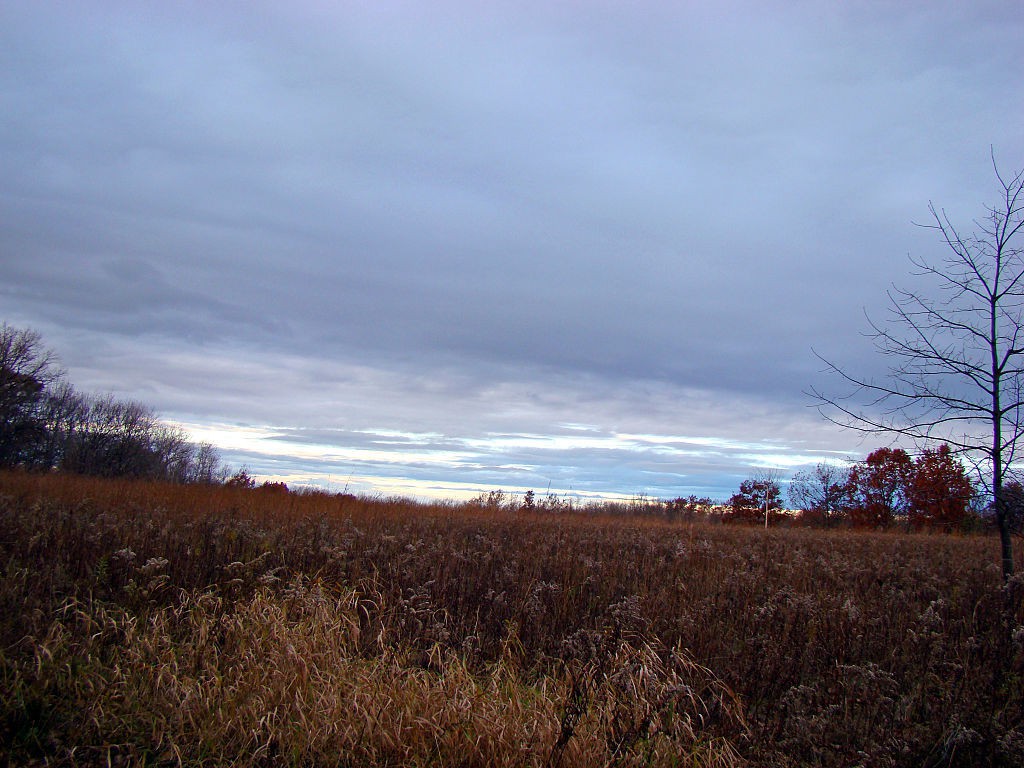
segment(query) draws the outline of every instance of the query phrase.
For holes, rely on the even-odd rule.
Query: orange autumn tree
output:
[[[909,522],[915,527],[934,527],[949,531],[962,526],[976,491],[963,466],[953,454],[948,444],[943,444],[935,449],[926,449],[915,461],[912,479],[907,489]]]

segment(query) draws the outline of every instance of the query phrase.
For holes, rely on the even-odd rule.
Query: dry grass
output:
[[[109,764],[419,766],[1024,765],[1024,630],[1020,581],[1002,585],[994,543],[986,538],[758,530],[582,516],[515,515],[441,505],[10,474],[0,476],[0,695],[0,756],[12,764],[87,765]]]
[[[69,602],[47,636],[36,643],[31,667],[25,670],[24,688],[43,684],[63,690],[78,722],[59,737],[79,745],[68,761],[101,762],[110,754],[154,761],[232,765],[463,765],[468,766],[673,764],[682,757],[712,766],[734,763],[727,746],[699,735],[701,719],[735,706],[725,689],[685,656],[644,645],[615,644],[600,661],[579,661],[540,679],[526,680],[513,653],[474,673],[457,654],[436,646],[426,665],[415,664],[404,652],[385,646],[369,657],[358,650],[358,598],[353,592],[331,595],[322,586],[297,579],[279,592],[263,587],[227,608],[224,599],[209,593],[184,595],[178,604],[152,612],[144,623],[122,610]],[[570,723],[563,714],[579,709]]]

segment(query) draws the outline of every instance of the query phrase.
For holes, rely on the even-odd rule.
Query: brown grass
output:
[[[417,766],[1024,765],[1024,615],[1021,580],[1003,586],[992,539],[973,537],[764,530],[578,515],[524,515],[404,502],[7,474],[0,476],[0,756],[10,764],[89,765],[109,764]]]

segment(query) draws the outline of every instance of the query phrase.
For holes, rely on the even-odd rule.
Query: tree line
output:
[[[911,528],[950,532],[978,527],[986,510],[982,493],[947,443],[933,448],[926,448],[914,458],[903,448],[881,448],[870,453],[864,460],[846,465],[823,463],[795,474],[788,487],[789,510],[784,510],[782,486],[777,476],[770,472],[745,480],[726,504],[725,521],[777,523],[796,514],[801,524],[883,529],[899,524]]]
[[[32,330],[14,327],[0,323],[0,468],[21,468],[33,471],[57,470],[94,476],[139,478],[184,483],[210,483],[222,481],[227,474],[216,448],[209,443],[193,443],[182,428],[164,423],[150,407],[131,400],[120,400],[108,394],[97,395],[79,392],[69,383],[53,352],[45,347],[40,334]]]
[[[872,529],[904,528],[949,532],[979,530],[993,518],[983,489],[971,476],[950,446],[944,443],[913,456],[902,448],[883,447],[868,454],[863,461],[841,464],[824,462],[797,472],[787,483],[778,471],[765,471],[742,481],[738,491],[725,501],[694,495],[665,500],[639,495],[627,501],[588,501],[548,493],[540,498],[531,489],[521,494],[496,489],[479,495],[469,505],[490,511],[523,512],[583,513],[659,517],[678,522],[695,521],[726,523]],[[1017,530],[1024,505],[1024,488],[1016,484],[1011,488],[1013,515]]]

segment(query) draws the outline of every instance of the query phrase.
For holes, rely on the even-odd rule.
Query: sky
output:
[[[78,389],[141,401],[261,478],[368,494],[464,498],[495,488],[598,498],[729,496],[746,476],[770,468],[786,476],[820,461],[862,457],[878,444],[822,420],[806,391],[834,387],[813,351],[865,376],[881,375],[886,364],[864,336],[867,316],[884,319],[887,288],[918,286],[907,257],[941,259],[943,245],[927,227],[930,200],[967,228],[997,194],[990,153],[1008,171],[1024,167],[1024,97],[1019,77],[1024,8],[1019,2],[318,2],[0,2],[0,321],[40,331]]]

